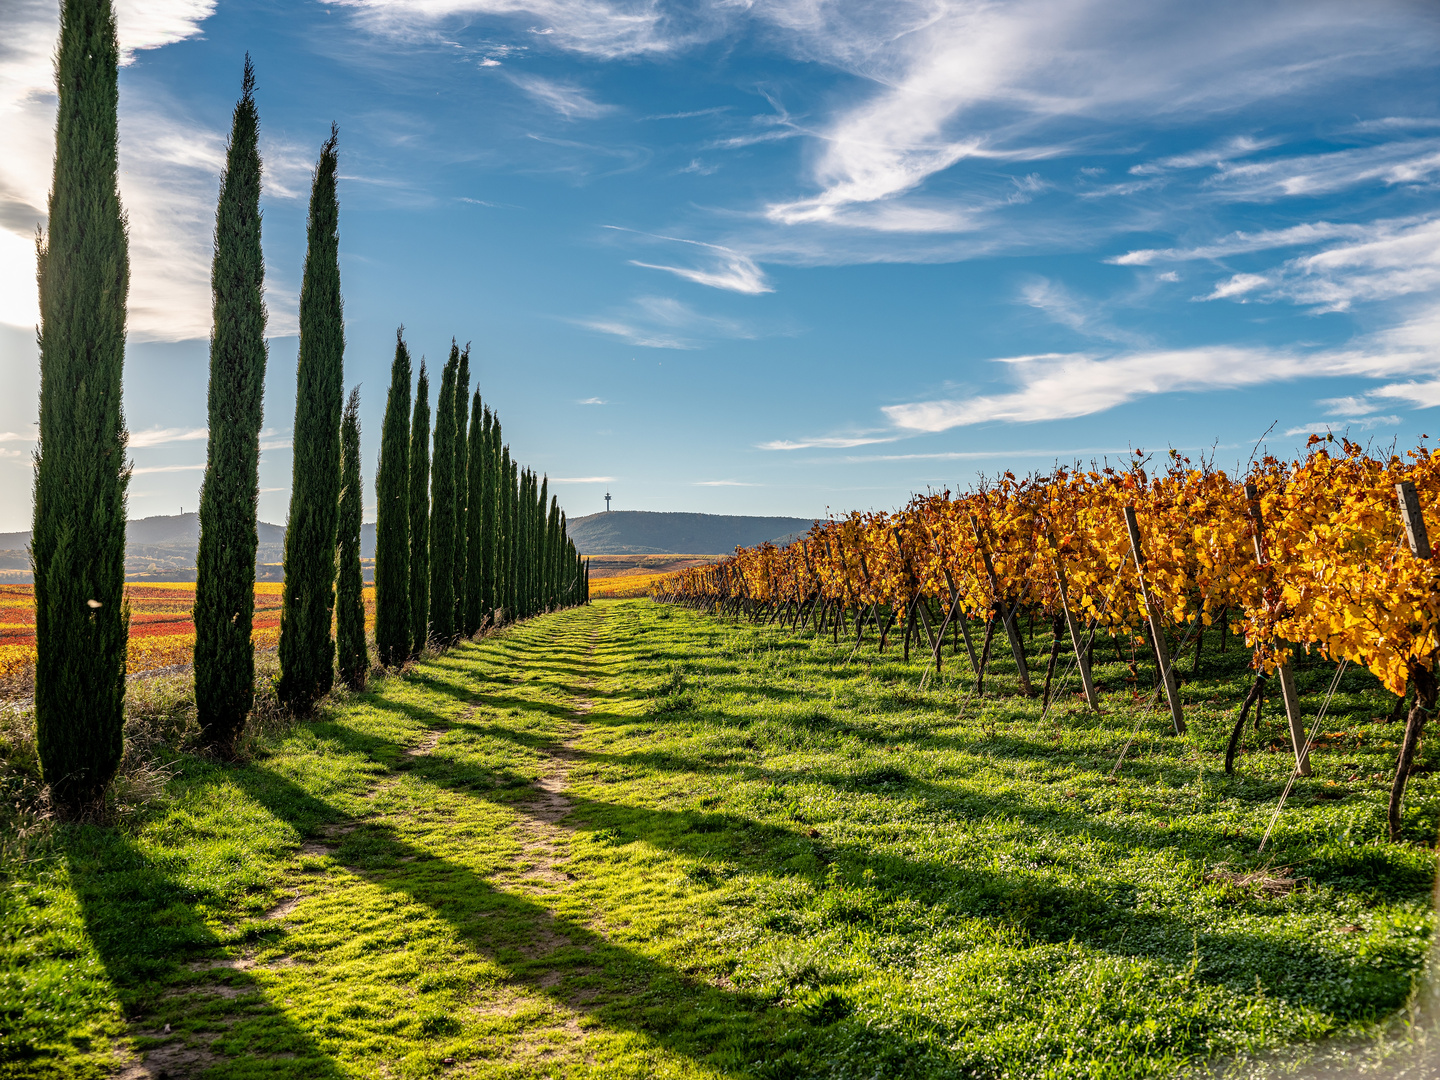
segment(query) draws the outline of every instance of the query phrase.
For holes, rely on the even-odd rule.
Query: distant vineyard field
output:
[[[195,583],[130,584],[125,591],[131,608],[127,671],[133,674],[192,662],[195,632],[192,616],[195,594]],[[0,585],[0,684],[13,685],[26,682],[34,666],[36,653],[33,586],[5,584]],[[255,612],[252,640],[257,648],[273,648],[278,643],[282,586],[279,582],[258,582],[255,587]],[[373,626],[374,588],[368,585],[364,590],[367,629]]]

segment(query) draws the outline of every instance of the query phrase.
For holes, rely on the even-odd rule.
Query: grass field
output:
[[[954,667],[919,690],[921,665],[763,628],[627,600],[541,617],[329,702],[318,722],[272,727],[241,765],[222,766],[177,747],[155,751],[171,778],[154,801],[107,826],[42,824],[11,848],[0,893],[0,1077],[106,1076],[128,1055],[144,1054],[148,1075],[239,1077],[1131,1077],[1175,1075],[1194,1063],[1244,1073],[1247,1061],[1314,1040],[1371,1040],[1412,999],[1428,953],[1440,786],[1428,772],[1411,780],[1404,845],[1383,842],[1387,769],[1400,727],[1383,720],[1393,700],[1361,672],[1344,678],[1311,777],[1296,784],[1264,857],[1255,853],[1292,765],[1273,704],[1233,778],[1220,771],[1219,753],[1245,682],[1241,653],[1212,654],[1185,690],[1191,735],[1171,737],[1117,661],[1098,666],[1106,713],[1091,718],[1070,695],[1042,722],[1039,702],[1013,698],[1014,666],[999,665],[979,700]],[[1297,676],[1313,710],[1331,672],[1303,664]]]

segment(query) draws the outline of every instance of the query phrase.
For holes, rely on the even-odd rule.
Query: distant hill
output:
[[[736,546],[748,546],[783,537],[791,538],[808,530],[813,521],[801,518],[716,515],[693,513],[630,511],[613,511],[598,513],[567,521],[568,532],[581,554],[654,554],[673,553],[721,555],[731,553]]]
[[[179,515],[164,515],[129,521],[127,525],[126,579],[158,581],[194,581],[199,535],[198,513]],[[28,552],[31,532],[0,533],[0,580],[25,581],[30,580]],[[284,527],[259,521],[257,560],[260,580],[282,580],[278,565],[283,559]],[[361,559],[373,559],[375,547],[375,524],[361,526]],[[365,577],[370,580],[373,570],[367,565]]]

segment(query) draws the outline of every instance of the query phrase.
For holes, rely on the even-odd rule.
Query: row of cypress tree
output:
[[[128,434],[121,406],[128,281],[128,238],[118,190],[118,51],[113,0],[63,0],[57,63],[58,112],[48,231],[37,247],[41,387],[31,556],[35,585],[37,650],[35,712],[41,768],[57,810],[82,811],[102,796],[122,757],[129,610],[124,585]],[[530,472],[517,473],[494,417],[469,390],[469,351],[453,347],[442,377],[431,470],[429,390],[423,361],[411,408],[410,355],[398,336],[378,472],[377,637],[382,664],[394,666],[430,643],[446,646],[483,628],[589,598],[584,565],[565,533],[564,516]],[[203,735],[220,753],[232,753],[254,700],[253,624],[259,453],[267,349],[260,206],[261,175],[254,70],[247,56],[220,188],[214,244],[207,461],[201,496],[196,599],[195,689]],[[362,685],[368,671],[360,548],[362,501],[358,388],[343,401],[344,330],[338,259],[337,134],[333,126],[313,176],[300,307],[300,345],[277,688],[285,704],[302,714],[332,687],[335,671],[351,686]]]
[[[453,342],[441,375],[431,447],[427,372],[422,359],[412,403],[410,355],[402,326],[397,333],[377,471],[376,624],[376,645],[381,665],[397,667],[429,645],[443,647],[486,628],[589,600],[587,565],[567,535],[565,515],[548,492],[548,481],[518,467],[504,442],[499,418],[470,387],[469,350]]]

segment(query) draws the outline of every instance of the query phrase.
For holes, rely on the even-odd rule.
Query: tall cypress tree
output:
[[[485,613],[484,593],[485,549],[487,514],[485,478],[487,467],[489,432],[478,387],[473,396],[469,428],[466,532],[467,538],[464,634],[471,637],[481,628]]]
[[[357,386],[352,390],[344,411],[341,428],[342,465],[337,547],[336,636],[337,665],[342,679],[354,689],[363,688],[369,665],[365,635],[365,622],[360,544],[363,498],[360,451],[359,390]]]
[[[501,469],[498,488],[500,515],[499,557],[502,574],[499,586],[499,602],[504,611],[505,622],[512,622],[515,618],[514,545],[515,468],[507,446],[502,446]]]
[[[469,347],[468,342],[460,356],[454,395],[455,455],[454,475],[455,495],[455,519],[452,573],[452,591],[454,599],[453,632],[457,638],[464,633],[466,609],[466,593],[468,542],[468,431],[467,421],[469,406]]]
[[[534,613],[543,612],[548,606],[549,567],[548,556],[550,542],[549,521],[546,513],[548,500],[548,474],[542,478],[538,492],[536,518],[536,532],[533,540],[536,568],[534,598]]]
[[[99,799],[121,758],[128,622],[124,577],[128,437],[121,402],[129,270],[127,235],[117,187],[117,42],[111,0],[63,0],[57,64],[58,105],[54,170],[49,200],[48,236],[38,246],[40,388],[39,445],[35,455],[34,511],[31,553],[35,593],[37,654],[34,701],[37,745],[43,775],[59,808],[73,812]]]
[[[193,658],[197,714],[205,741],[229,757],[252,705],[254,693],[254,657],[252,639],[257,523],[259,436],[263,420],[263,397],[267,352],[260,206],[261,173],[253,65],[246,55],[240,100],[235,108],[217,209],[212,268],[213,324],[210,345],[207,464],[200,496],[196,591],[193,616],[196,635]]]
[[[450,355],[444,367],[436,405],[433,457],[431,472],[430,595],[430,636],[439,647],[448,647],[454,639],[454,608],[453,575],[455,527],[455,388],[459,365],[459,347],[452,342]]]
[[[397,330],[396,349],[381,436],[381,447],[376,480],[377,508],[375,571],[376,605],[376,641],[380,664],[388,667],[399,666],[411,653],[409,558],[409,431],[411,362],[402,327]]]
[[[503,580],[500,549],[500,537],[503,531],[501,519],[501,429],[498,415],[487,410],[490,426],[490,442],[487,460],[486,487],[488,521],[486,530],[485,601],[487,613],[498,624],[503,603],[501,589]]]
[[[280,697],[294,712],[306,713],[333,685],[334,645],[331,635],[333,610],[340,470],[340,424],[343,401],[344,330],[338,259],[337,130],[333,125],[314,173],[307,229],[307,249],[299,306],[300,338],[294,427],[292,489],[284,548],[284,582],[279,647],[280,677],[277,688]]]
[[[412,656],[418,656],[427,644],[428,633],[430,504],[429,499],[430,477],[430,429],[429,384],[423,356],[417,382],[410,437],[409,457],[410,473],[409,491],[410,595],[410,647]]]

